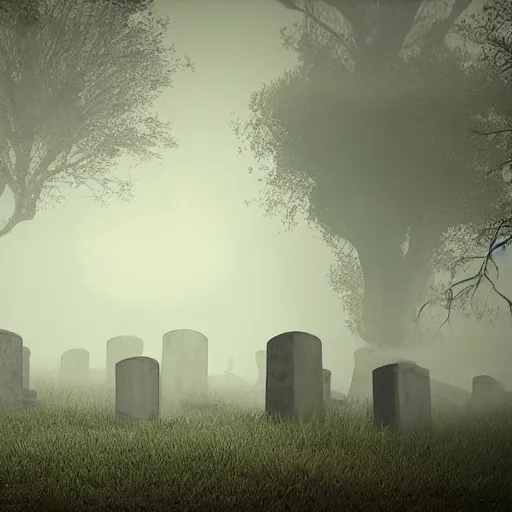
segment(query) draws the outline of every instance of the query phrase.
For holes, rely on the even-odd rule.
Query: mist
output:
[[[302,13],[283,8],[276,2],[225,1],[195,1],[157,2],[157,13],[172,16],[168,43],[190,56],[196,67],[195,73],[177,73],[174,86],[163,94],[155,106],[162,119],[171,121],[180,148],[166,152],[164,158],[136,167],[135,197],[128,204],[114,199],[109,208],[101,208],[91,200],[73,198],[51,210],[38,212],[34,220],[22,223],[0,242],[1,328],[19,333],[32,351],[31,366],[34,373],[58,369],[61,353],[74,347],[90,350],[92,369],[105,367],[105,341],[114,336],[131,333],[144,339],[144,355],[161,360],[162,334],[173,329],[196,329],[209,339],[209,375],[224,372],[229,355],[233,357],[233,372],[251,383],[257,379],[255,351],[264,349],[267,341],[278,333],[294,330],[310,332],[322,340],[324,366],[332,370],[332,389],[346,393],[353,373],[353,351],[365,344],[345,328],[346,315],[326,279],[334,257],[317,232],[303,221],[292,231],[286,231],[279,218],[264,219],[262,210],[244,203],[258,196],[260,183],[246,171],[255,161],[237,151],[238,144],[229,125],[232,115],[246,116],[250,93],[297,64],[295,55],[281,47],[279,29],[302,19]],[[444,331],[444,342],[436,341],[420,350],[430,352],[429,360],[448,361],[432,368],[433,376],[445,380],[450,372],[457,384],[467,388],[475,372],[490,373],[512,387],[506,361],[510,351],[508,320],[492,326],[476,326],[475,320],[456,318],[450,329]],[[7,216],[13,207],[12,195],[7,190],[0,199],[0,217]],[[119,173],[133,164],[128,158],[119,162]],[[437,325],[428,325],[433,339]]]

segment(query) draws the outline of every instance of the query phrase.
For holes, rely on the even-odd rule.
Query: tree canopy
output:
[[[283,43],[298,53],[299,65],[253,94],[250,101],[251,119],[233,126],[244,147],[250,148],[260,163],[265,186],[260,203],[268,213],[281,211],[289,223],[299,211],[322,230],[324,238],[345,262],[340,243],[348,241],[357,254],[364,284],[360,333],[368,343],[396,345],[403,341],[408,323],[413,320],[431,268],[431,261],[445,231],[461,225],[479,226],[498,215],[507,199],[502,177],[484,172],[504,157],[500,146],[479,152],[478,135],[469,130],[488,125],[491,112],[507,113],[511,97],[505,83],[485,65],[463,69],[461,55],[449,50],[444,38],[468,2],[456,2],[436,10],[436,2],[360,2],[340,1],[318,2],[304,0],[292,2],[308,14],[302,23],[283,33]]]
[[[177,147],[169,126],[150,110],[154,101],[165,88],[172,86],[174,72],[193,67],[188,58],[179,59],[173,46],[165,46],[164,40],[170,20],[157,17],[148,1],[106,0],[39,0],[35,11],[33,2],[5,5],[0,22],[0,196],[7,186],[13,194],[15,206],[12,215],[0,228],[0,236],[7,234],[20,222],[33,219],[39,207],[65,199],[67,188],[82,188],[103,205],[114,195],[127,200],[131,194],[131,181],[115,175],[114,168],[120,156],[129,155],[141,161],[158,156],[161,147]],[[33,15],[28,23],[16,5],[26,14],[28,4]]]

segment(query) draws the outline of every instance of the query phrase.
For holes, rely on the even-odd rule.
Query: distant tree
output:
[[[64,200],[70,188],[80,188],[104,205],[114,196],[129,200],[132,182],[115,175],[113,169],[119,157],[129,155],[141,161],[159,156],[158,147],[177,147],[169,126],[150,111],[153,102],[164,89],[173,85],[173,73],[193,66],[188,58],[177,58],[174,46],[166,47],[163,42],[170,20],[157,18],[148,1],[131,2],[124,0],[23,0],[19,3],[13,0],[12,5],[4,4],[0,24],[0,196],[7,186],[14,196],[14,213],[0,227],[0,236],[6,235],[20,222],[33,219],[38,209]],[[27,4],[33,16],[27,19]]]
[[[460,63],[465,55],[452,52],[445,43],[445,37],[468,2],[452,2],[439,7],[438,2],[317,1],[298,0],[291,2],[306,13],[306,19],[291,31],[282,30],[284,44],[298,53],[300,65],[252,95],[250,105],[252,116],[248,122],[234,122],[234,129],[242,144],[250,148],[261,164],[265,187],[259,202],[269,215],[281,210],[290,226],[301,210],[318,227],[343,264],[356,269],[356,254],[362,274],[341,273],[350,280],[339,281],[339,288],[353,287],[347,301],[354,327],[367,342],[382,345],[398,345],[403,341],[407,326],[413,321],[431,269],[431,262],[444,234],[462,225],[477,227],[496,216],[507,200],[502,179],[481,171],[503,156],[498,146],[483,159],[470,128],[478,127],[493,109],[500,113],[511,96],[501,81],[482,66],[465,72]],[[343,240],[351,245],[342,250]]]

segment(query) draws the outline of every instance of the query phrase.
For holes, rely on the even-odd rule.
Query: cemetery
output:
[[[23,503],[23,510],[205,510],[213,505],[215,510],[288,510],[291,502],[311,510],[330,510],[333,503],[339,504],[339,509],[366,510],[388,502],[394,510],[448,510],[455,501],[466,511],[476,500],[485,501],[485,510],[498,510],[512,499],[512,492],[506,482],[511,476],[512,395],[498,380],[486,375],[474,376],[472,391],[451,390],[445,384],[432,381],[429,370],[403,358],[388,362],[375,358],[366,365],[356,365],[348,397],[331,389],[332,368],[323,368],[321,339],[307,332],[288,332],[274,336],[254,357],[260,375],[253,385],[231,373],[232,358],[223,377],[208,375],[208,338],[202,333],[181,328],[163,334],[161,362],[144,355],[144,341],[136,336],[118,336],[106,341],[105,368],[89,368],[90,353],[79,347],[62,353],[59,375],[31,376],[31,353],[19,334],[0,330],[0,432],[3,442],[0,451],[0,510],[8,510],[1,503]],[[483,473],[490,479],[479,487],[478,478]],[[423,496],[430,489],[433,494],[425,503]],[[475,480],[474,486],[454,485]],[[71,499],[77,508],[66,508]],[[445,487],[447,495],[438,494]]]

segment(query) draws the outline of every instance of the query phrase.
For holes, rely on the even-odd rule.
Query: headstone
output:
[[[23,397],[22,393],[23,385],[23,377],[22,354],[23,342],[22,337],[14,333],[4,330],[0,330],[0,412],[9,412],[20,408],[23,404]]]
[[[503,385],[497,380],[487,375],[481,375],[473,378],[472,384],[471,405],[471,409],[478,411],[479,410],[487,410],[501,407],[505,405],[506,395],[506,391]]]
[[[89,368],[90,354],[87,350],[80,348],[76,348],[65,351],[62,355],[59,375],[58,379],[60,384],[73,385],[83,385],[88,383],[89,377]]]
[[[266,350],[260,350],[255,353],[256,362],[258,370],[258,378],[255,387],[265,389],[266,381],[266,365],[267,361]]]
[[[267,346],[266,390],[265,409],[268,414],[280,416],[284,418],[307,420],[315,416],[321,418],[323,413],[322,345],[320,339],[308,333],[295,331],[281,334],[268,341]]]
[[[22,351],[22,361],[23,383],[23,389],[30,390],[30,360],[31,352],[28,347],[23,346]]]
[[[373,371],[373,401],[374,423],[380,427],[393,427],[401,431],[421,431],[430,425],[431,417],[430,371],[411,362],[400,362],[383,366]]]
[[[144,343],[142,339],[136,336],[128,335],[122,335],[111,338],[107,341],[106,356],[106,371],[107,385],[110,387],[114,386],[115,380],[115,367],[118,362],[124,359],[140,356],[142,355],[144,347]]]
[[[203,334],[194,330],[181,329],[168,332],[163,335],[162,362],[161,389],[163,405],[166,409],[179,407],[185,403],[205,404],[207,399],[208,379],[208,338]]]
[[[159,415],[159,363],[155,359],[143,356],[135,357],[124,359],[116,364],[115,393],[116,420],[119,422],[127,422],[158,419]]]
[[[329,404],[331,400],[331,371],[327,369],[323,369],[323,401],[325,405]]]

